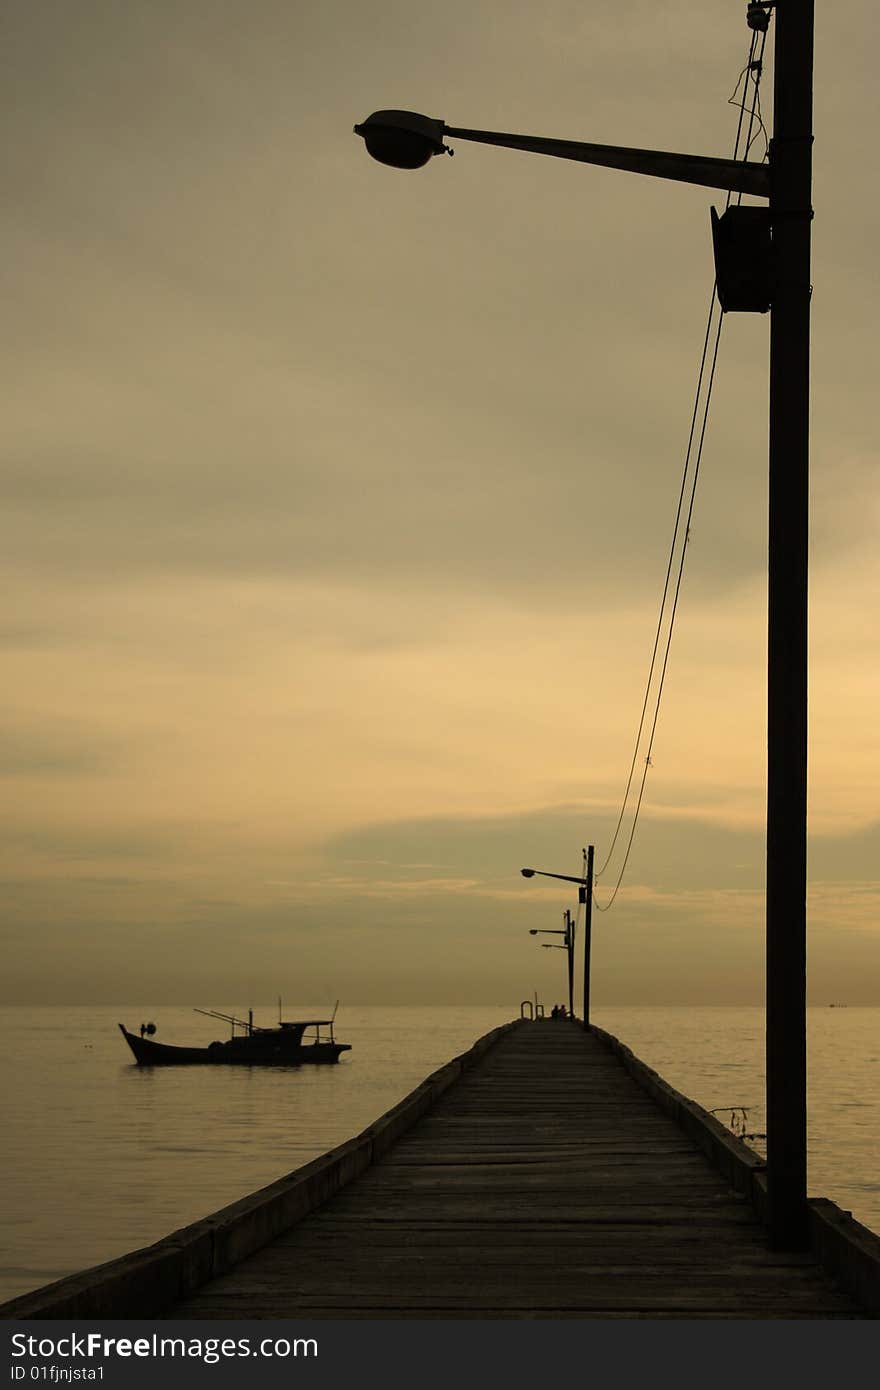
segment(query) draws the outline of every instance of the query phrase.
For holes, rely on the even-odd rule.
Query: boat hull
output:
[[[331,1064],[337,1062],[341,1053],[350,1049],[350,1045],[327,1041],[301,1044],[273,1034],[264,1038],[259,1035],[234,1038],[225,1043],[213,1043],[207,1048],[183,1047],[160,1043],[131,1033],[120,1022],[119,1027],[139,1066],[222,1065],[255,1066],[299,1066],[303,1064]]]

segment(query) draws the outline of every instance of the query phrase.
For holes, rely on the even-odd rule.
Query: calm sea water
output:
[[[182,1007],[0,1008],[4,1042],[0,1057],[5,1108],[3,1203],[0,1225],[0,1301],[146,1244],[274,1180],[361,1130],[439,1066],[514,1013],[509,1007],[348,1008],[338,1016],[337,1037],[354,1045],[337,1066],[295,1069],[197,1068],[142,1070],[135,1066],[115,1024],[156,1020],[159,1040],[201,1044],[225,1033],[205,1019]],[[829,1196],[880,1232],[880,1009],[828,1008],[810,1010],[810,1194]],[[756,1008],[609,1008],[596,1011],[595,1022],[614,1033],[675,1086],[709,1109],[747,1107],[749,1130],[763,1131],[763,1012]],[[290,1005],[285,1016],[310,1016],[311,1010]],[[272,1023],[272,1009],[256,1011],[256,1022]]]

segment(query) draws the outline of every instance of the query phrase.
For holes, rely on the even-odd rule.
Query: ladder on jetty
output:
[[[866,1314],[831,1279],[813,1254],[772,1253],[749,1198],[734,1191],[677,1123],[660,1109],[601,1038],[574,1024],[544,1021],[514,1025],[379,1159],[322,1205],[232,1269],[164,1311],[165,1318],[281,1319],[496,1318],[860,1318]]]

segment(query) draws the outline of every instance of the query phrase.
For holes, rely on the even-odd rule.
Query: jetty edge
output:
[[[356,1136],[344,1142],[278,1180],[197,1221],[175,1231],[155,1243],[41,1287],[0,1305],[0,1318],[8,1320],[64,1320],[142,1318],[159,1313],[233,1267],[324,1203],[384,1155],[394,1144],[466,1070],[476,1064],[501,1037],[523,1021],[518,1018],[485,1034],[469,1049],[438,1068],[405,1097]]]
[[[0,1306],[0,1317],[19,1320],[145,1317],[164,1313],[288,1230],[380,1160],[456,1081],[514,1028],[539,1028],[547,1033],[580,1028],[578,1023],[515,1021],[492,1031],[429,1077],[359,1135],[272,1184],[171,1235],[156,1244],[36,1290]],[[615,1037],[595,1027],[590,1034],[604,1051],[613,1055],[658,1108],[669,1116],[734,1190],[749,1201],[759,1221],[766,1211],[765,1165],[761,1157],[725,1129],[716,1118],[670,1086]],[[830,1201],[822,1198],[809,1201],[812,1255],[868,1316],[880,1316],[880,1238]]]
[[[767,1194],[766,1161],[700,1105],[674,1089],[615,1036],[591,1024],[591,1031],[616,1055],[630,1075],[697,1145],[734,1190],[748,1198],[764,1228],[769,1226],[769,1206]],[[880,1237],[827,1197],[808,1198],[809,1251],[867,1313],[880,1318]]]

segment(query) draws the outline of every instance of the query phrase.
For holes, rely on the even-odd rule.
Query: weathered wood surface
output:
[[[545,1022],[514,1029],[448,1091],[379,1163],[280,1238],[166,1313],[167,1318],[854,1318],[861,1314],[809,1255],[773,1254],[747,1200],[735,1194],[672,1120],[660,1112],[605,1046],[573,1024]]]

